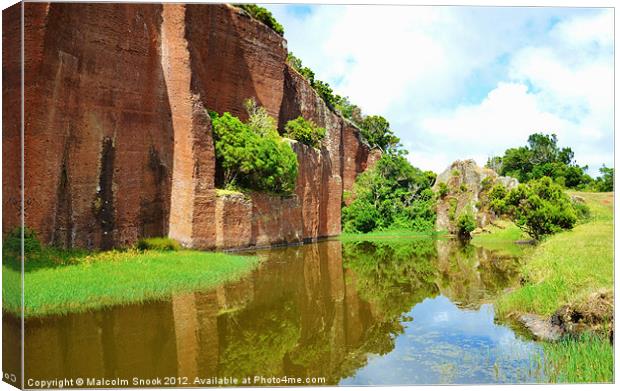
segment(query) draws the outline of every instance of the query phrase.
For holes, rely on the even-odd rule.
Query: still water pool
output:
[[[216,377],[253,378],[260,375],[264,378],[288,376],[305,379],[319,378],[315,384],[369,385],[374,384],[436,384],[544,382],[546,378],[541,369],[542,351],[540,346],[506,326],[494,322],[493,298],[504,290],[518,285],[518,259],[492,251],[442,240],[418,239],[344,242],[333,240],[301,246],[256,251],[264,260],[256,270],[240,281],[223,285],[214,290],[177,295],[165,301],[114,307],[99,311],[27,320],[25,326],[26,379],[79,378],[132,379],[175,378],[188,379],[191,387],[196,377],[209,381]],[[18,332],[19,322],[4,315],[5,337]],[[10,354],[15,345],[4,344],[4,354]]]

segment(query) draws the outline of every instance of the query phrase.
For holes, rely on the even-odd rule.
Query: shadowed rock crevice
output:
[[[150,237],[163,236],[165,232],[166,209],[165,200],[167,193],[166,184],[169,179],[168,170],[161,160],[159,154],[155,148],[151,146],[149,154],[149,158],[148,169],[145,176],[145,181],[147,184],[147,188],[151,190],[146,193],[140,203],[140,226],[141,230],[140,235],[143,237]]]
[[[113,187],[115,150],[114,143],[111,138],[105,138],[102,144],[100,171],[98,190],[97,194],[93,203],[93,211],[101,230],[101,249],[111,249],[114,245],[115,212],[114,209],[114,192]]]
[[[71,192],[67,170],[67,149],[65,146],[65,151],[63,159],[58,189],[56,217],[55,222],[55,228],[52,240],[54,245],[64,248],[73,247],[73,241],[72,239],[74,226],[72,214],[72,203]]]

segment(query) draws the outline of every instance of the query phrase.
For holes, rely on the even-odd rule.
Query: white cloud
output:
[[[421,120],[420,127],[421,133],[438,140],[434,143],[439,149],[443,144],[447,150],[451,152],[452,161],[458,158],[475,158],[479,164],[484,164],[487,156],[491,154],[500,153],[508,146],[523,145],[532,130],[553,129],[559,133],[567,127],[567,122],[547,112],[541,112],[538,107],[536,96],[528,93],[526,85],[515,83],[501,83],[479,104],[462,106]],[[413,153],[413,163],[418,163]]]
[[[385,115],[410,152],[410,160],[421,168],[439,171],[458,158],[474,158],[482,164],[488,155],[501,153],[507,148],[524,144],[529,134],[536,131],[555,131],[561,144],[573,147],[578,161],[595,169],[602,164],[613,165],[613,10],[546,8],[344,6],[317,6],[306,16],[295,15],[288,6],[271,5],[270,9],[284,25],[290,49],[317,73],[318,77],[329,82],[339,94],[348,96],[367,113]]]

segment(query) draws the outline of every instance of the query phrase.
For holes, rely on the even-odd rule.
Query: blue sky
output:
[[[524,145],[529,134],[539,131],[557,134],[561,146],[572,146],[579,164],[590,166],[590,174],[597,175],[600,165],[613,166],[613,13],[612,9],[574,8],[386,6],[352,5],[273,5],[265,5],[284,26],[289,49],[340,95],[347,96],[367,114],[379,114],[386,117],[410,154],[409,160],[419,168],[443,171],[453,160],[471,158],[483,165],[489,155],[500,154],[507,148]]]

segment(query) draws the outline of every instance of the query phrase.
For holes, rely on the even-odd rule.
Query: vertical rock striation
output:
[[[328,108],[304,78],[286,64],[286,40],[240,9],[231,5],[25,3],[25,159],[26,225],[35,229],[45,243],[69,247],[105,248],[129,245],[141,237],[168,235],[193,248],[242,247],[306,241],[339,234],[343,190],[351,190],[355,177],[378,157],[361,140],[358,129]],[[210,120],[205,109],[231,113],[245,119],[243,101],[253,96],[277,121],[281,130],[287,121],[302,115],[328,130],[319,150],[293,142],[299,165],[299,176],[293,197],[281,197],[255,193],[242,200],[231,196],[218,197],[215,187],[216,165]],[[20,142],[17,106],[19,99],[19,66],[5,54],[2,66],[5,73],[3,142],[14,151]],[[19,198],[19,156],[4,148],[3,219],[5,232],[19,224],[19,205],[13,205]],[[5,24],[3,39],[7,52],[14,49],[6,37],[18,27]]]

